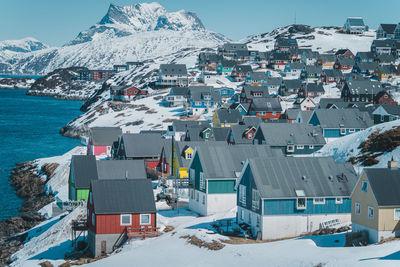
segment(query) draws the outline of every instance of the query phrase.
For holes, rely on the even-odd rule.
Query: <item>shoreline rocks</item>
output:
[[[87,97],[70,96],[66,95],[60,95],[62,94],[44,92],[30,89],[29,90],[26,94],[26,95],[37,96],[47,96],[52,97],[56,99],[62,100],[81,101],[86,101],[87,99]]]
[[[12,172],[9,179],[16,192],[19,197],[24,198],[24,202],[19,210],[21,213],[17,216],[0,221],[0,266],[5,266],[10,263],[10,257],[22,247],[27,235],[26,233],[21,235],[21,233],[30,229],[46,219],[46,218],[37,212],[39,209],[52,202],[53,196],[46,194],[45,189],[46,182],[53,177],[55,169],[59,166],[57,163],[46,164],[42,166],[41,171],[47,176],[47,180],[43,180],[38,173],[34,162],[30,161],[28,162],[18,163]]]

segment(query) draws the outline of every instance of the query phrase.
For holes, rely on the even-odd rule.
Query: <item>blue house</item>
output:
[[[365,111],[361,111],[358,109],[351,108],[351,109],[315,109],[308,123],[315,126],[322,126],[323,135],[326,141],[329,142],[341,137],[360,131],[372,126],[374,124],[370,114]]]
[[[294,237],[325,228],[337,227],[351,221],[351,204],[350,195],[357,181],[357,176],[352,165],[348,163],[338,163],[329,157],[275,157],[273,158],[250,158],[245,164],[236,186],[237,196],[237,222],[247,224],[251,230],[252,235],[258,239],[271,240]]]
[[[221,96],[219,93],[215,92],[214,88],[211,86],[190,86],[189,89],[190,98],[189,101],[192,108],[192,112],[194,115],[197,114],[207,113],[210,107],[211,108],[221,105],[222,101],[221,100]]]

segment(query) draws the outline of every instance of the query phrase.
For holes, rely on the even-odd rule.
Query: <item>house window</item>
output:
[[[381,115],[381,122],[384,122],[384,115]]]
[[[288,145],[287,148],[287,152],[294,152],[294,145]]]
[[[369,219],[373,219],[374,217],[374,208],[369,206],[368,207],[368,217]]]
[[[92,206],[93,202],[92,192],[90,192],[89,197],[89,201]]]
[[[186,159],[191,159],[192,157],[192,153],[186,153]]]
[[[120,225],[123,226],[127,226],[129,225],[130,227],[132,219],[132,218],[131,214],[121,214],[120,217]]]
[[[343,198],[339,197],[335,199],[335,204],[342,204],[343,202]]]
[[[205,195],[203,195],[202,198],[202,203],[204,206],[205,202]]]
[[[309,145],[309,149],[314,149],[314,145]]]
[[[357,202],[355,204],[355,213],[356,215],[360,215],[361,211],[361,204]]]
[[[300,150],[304,149],[304,146],[303,145],[299,145],[296,147],[299,151]]]
[[[196,192],[196,201],[199,202],[199,192]]]
[[[241,210],[240,217],[241,220],[244,220],[244,210]]]
[[[257,214],[256,219],[256,227],[260,227],[260,218]]]
[[[191,199],[194,199],[194,190],[192,189],[190,189],[190,195]]]
[[[239,188],[239,200],[241,204],[246,205],[246,187],[245,185],[241,185],[240,183]]]
[[[296,205],[297,210],[305,210],[306,208],[306,198],[297,198]]]
[[[95,226],[95,215],[96,214],[92,213],[92,225]]]
[[[249,215],[248,218],[248,224],[251,224],[251,213],[247,214]]]
[[[363,181],[362,184],[362,190],[363,192],[367,192],[368,188],[368,183],[365,181]]]
[[[400,208],[395,208],[394,211],[394,220],[400,220]]]
[[[349,129],[349,133],[354,133],[355,131],[355,129]]]
[[[320,205],[325,204],[325,198],[313,198],[313,204],[316,205]]]
[[[151,215],[149,214],[140,214],[140,225],[150,225],[151,223]]]
[[[253,210],[257,210],[259,209],[260,197],[258,190],[254,189],[252,189],[252,208]]]
[[[204,190],[205,188],[205,179],[204,174],[202,171],[200,174],[200,190]]]

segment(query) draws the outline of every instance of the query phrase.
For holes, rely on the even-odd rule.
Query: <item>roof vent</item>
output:
[[[333,176],[331,175],[327,178],[331,181],[333,181]]]
[[[302,175],[302,180],[305,181],[307,180],[305,179],[307,179],[305,175],[303,177]]]

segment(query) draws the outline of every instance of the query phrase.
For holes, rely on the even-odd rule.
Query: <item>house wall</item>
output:
[[[207,180],[207,190],[208,194],[231,194],[236,193],[235,189],[235,185],[236,181],[234,180]]]
[[[394,208],[385,208],[381,207],[379,210],[378,215],[378,230],[381,231],[391,231],[395,230],[396,231],[400,231],[400,221],[398,220],[394,220]],[[400,208],[400,206],[398,207],[395,208]]]
[[[371,244],[378,242],[382,239],[384,239],[392,237],[400,237],[400,231],[396,230],[397,231],[379,231],[375,229],[370,228],[356,223],[352,223],[352,231],[355,232],[365,231],[368,232],[369,242]]]
[[[86,202],[88,201],[89,191],[89,189],[77,189],[76,192],[76,199],[74,200],[84,200]]]
[[[236,193],[227,193],[225,194],[207,194],[206,197],[206,211],[207,213],[203,215],[210,215],[218,213],[230,211],[232,209],[236,207]]]
[[[125,228],[130,227],[135,228],[139,228],[141,227],[140,222],[140,214],[132,214],[132,223],[130,226],[128,225],[121,226],[121,221],[120,214],[97,214],[96,217],[96,224],[95,226],[96,230],[96,234],[121,234],[124,230]],[[155,213],[151,213],[151,223],[149,226],[155,227],[156,225],[156,217]]]
[[[93,149],[93,155],[99,156],[101,155],[105,155],[110,156],[111,150],[111,146],[95,146],[94,144]]]
[[[106,250],[105,253],[110,253],[113,251],[113,247],[120,235],[121,234],[96,234],[90,230],[88,230],[88,241],[89,249],[93,256],[97,257],[102,255],[102,242],[105,242],[105,246]]]
[[[189,209],[203,216],[206,216],[207,214],[206,199],[206,193],[203,192],[195,189],[189,189],[191,190],[189,198]],[[204,199],[204,203],[203,201]]]
[[[373,194],[371,190],[370,185],[367,178],[363,172],[360,177],[355,187],[351,197],[352,202],[351,213],[351,219],[353,223],[372,229],[378,230],[379,219],[379,215],[377,203]],[[368,218],[368,206],[374,207],[374,218],[372,219]],[[359,216],[355,212],[355,207],[356,203],[360,203],[361,207]],[[363,181],[368,183],[367,192],[364,192],[361,190]]]
[[[259,112],[256,112],[256,116],[261,118],[264,119],[279,119],[281,115],[281,112],[266,112],[266,114],[261,116]]]

